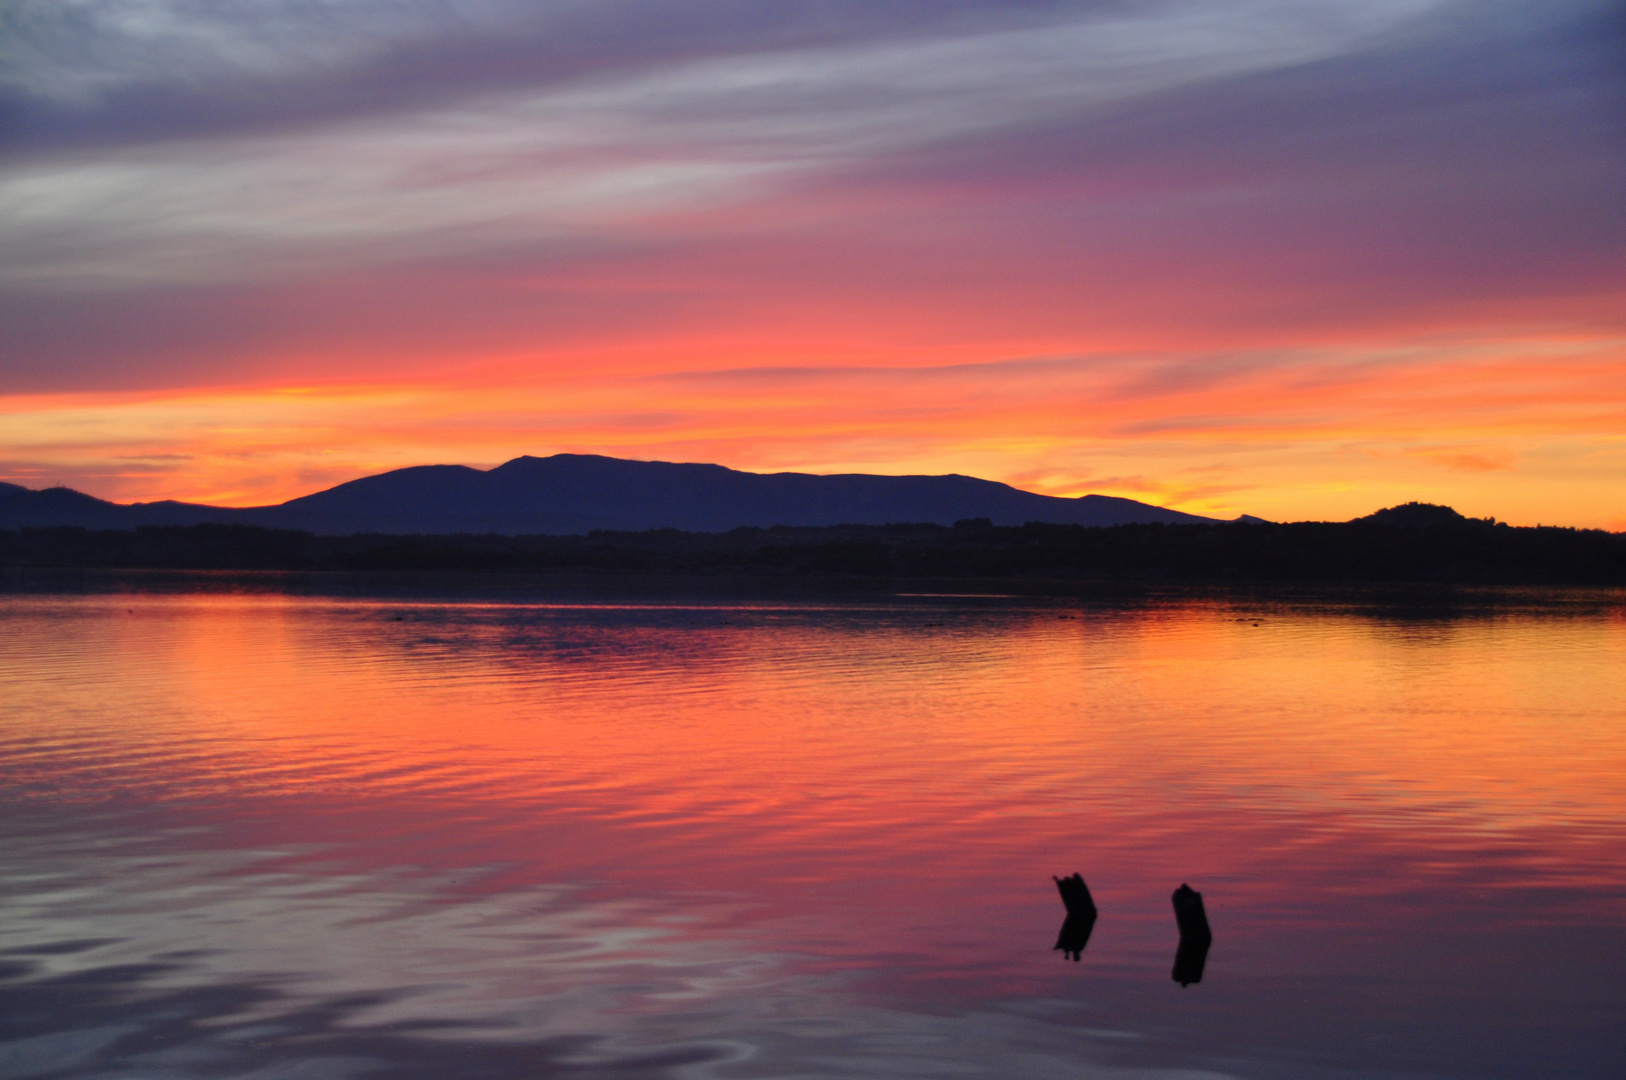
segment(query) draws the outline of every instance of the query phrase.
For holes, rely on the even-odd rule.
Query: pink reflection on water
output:
[[[563,896],[563,938],[618,926],[684,971],[769,956],[774,970],[841,986],[832,999],[950,1011],[1046,1000],[1190,1051],[1264,1047],[1427,1068],[1602,1033],[1626,993],[1606,957],[1625,942],[1626,736],[1616,689],[1626,656],[1626,624],[1609,612],[1519,611],[1443,619],[1201,600],[1126,609],[964,601],[725,605],[512,605],[139,594],[132,596],[5,598],[4,800],[45,834],[111,810],[188,834],[169,849],[218,853],[212,880],[275,873],[354,892],[382,926],[399,924],[398,881],[420,876],[437,904],[502,905],[522,896]],[[1168,1002],[1175,937],[1168,892],[1185,880],[1204,891],[1216,938],[1203,984]],[[1048,876],[1077,870],[1087,877],[1102,917],[1080,966],[1049,952],[1062,913]],[[1438,1032],[1477,1033],[1481,1046],[1454,1049],[1418,1033],[1421,1016]],[[362,948],[355,962],[373,980],[400,981],[391,963]],[[491,962],[451,950],[439,975],[455,980]],[[725,979],[698,993],[741,1000],[772,991]],[[331,941],[336,922],[307,932]]]

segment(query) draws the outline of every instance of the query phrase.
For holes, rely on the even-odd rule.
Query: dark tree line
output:
[[[204,525],[112,531],[61,528],[0,531],[0,568],[69,568],[390,571],[496,571],[1083,580],[1416,582],[1626,585],[1626,534],[1555,527],[1518,527],[1461,517],[1444,508],[1411,505],[1345,523],[1130,525],[1101,528],[1034,523],[1003,528],[978,519],[949,526],[917,525],[742,529],[717,535],[672,530],[592,533],[584,536],[400,535],[373,534],[336,537],[235,525]]]

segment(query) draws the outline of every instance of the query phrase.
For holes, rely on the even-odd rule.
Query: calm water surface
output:
[[[1626,598],[1527,595],[1457,609],[1187,596],[1124,605],[1008,598],[888,597],[841,601],[752,601],[299,595],[269,589],[0,595],[0,1077],[1213,1077],[1626,1077]],[[1177,940],[1169,893],[1183,881],[1204,892],[1215,939],[1201,983],[1183,988],[1169,977]],[[1102,914],[1080,963],[1051,950],[1064,913],[1050,876],[1081,871]]]

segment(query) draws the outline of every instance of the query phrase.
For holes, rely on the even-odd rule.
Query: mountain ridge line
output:
[[[1073,498],[1041,495],[998,482],[958,474],[890,476],[875,474],[751,473],[714,464],[629,460],[600,455],[558,454],[546,457],[520,456],[486,471],[463,465],[419,465],[362,477],[272,506],[222,507],[168,500],[122,505],[62,487],[33,490],[11,484],[0,485],[0,528],[73,526],[122,529],[153,525],[242,524],[307,531],[320,535],[493,533],[507,535],[575,535],[604,530],[632,531],[671,528],[692,532],[724,532],[743,527],[921,524],[985,518],[997,526],[1034,522],[1091,526],[1213,523],[1218,520],[1115,496],[1090,494]]]

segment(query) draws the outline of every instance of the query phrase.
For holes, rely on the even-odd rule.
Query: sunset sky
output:
[[[1108,493],[1210,515],[1342,519],[1415,498],[1515,522],[1626,528],[1626,11],[1606,0],[932,0],[15,0],[0,10],[0,478],[35,488],[61,482],[106,498],[264,505],[390,468],[440,462],[479,465],[564,451],[806,472],[967,473],[1054,495]]]

